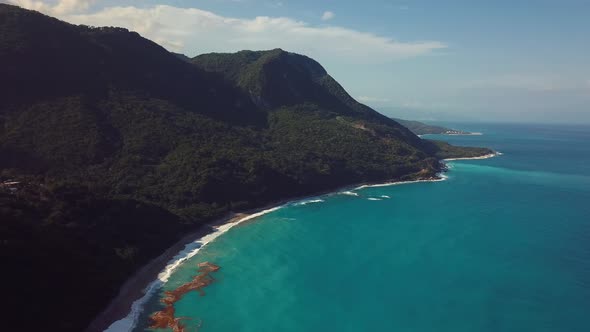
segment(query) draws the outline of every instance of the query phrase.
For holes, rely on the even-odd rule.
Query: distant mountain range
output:
[[[444,135],[473,135],[479,133],[473,133],[434,125],[430,125],[422,122],[410,120],[404,120],[396,118],[391,118],[407,128],[417,135],[437,134]]]
[[[116,295],[122,283],[141,266],[158,255],[187,232],[231,211],[258,207],[282,199],[321,192],[357,183],[434,177],[442,168],[440,158],[475,156],[491,153],[490,149],[454,147],[442,142],[423,140],[403,126],[353,99],[318,63],[310,58],[280,50],[203,55],[190,59],[173,53],[131,31],[119,28],[96,28],[72,25],[41,14],[0,3],[0,80],[2,87],[0,109],[0,216],[7,269],[5,301],[13,310],[5,320],[4,329],[35,330],[80,331]]]

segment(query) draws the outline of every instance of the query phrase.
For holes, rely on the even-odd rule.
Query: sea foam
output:
[[[368,188],[379,187],[383,187],[399,185],[415,183],[428,182],[438,182],[446,180],[448,177],[443,174],[437,174],[438,178],[433,179],[415,180],[407,181],[385,182],[387,183],[372,184],[362,185],[354,189],[356,190]]]
[[[295,203],[294,205],[299,206],[308,205],[306,204],[320,203],[325,201],[322,199],[311,199],[309,200],[305,200]]]

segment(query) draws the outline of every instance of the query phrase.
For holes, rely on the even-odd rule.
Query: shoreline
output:
[[[145,303],[168,279],[178,266],[195,255],[209,243],[235,226],[239,224],[277,210],[287,203],[279,202],[265,207],[245,212],[230,213],[200,227],[194,231],[184,236],[160,255],[149,262],[132,275],[121,287],[118,294],[109,304],[91,323],[84,331],[88,332],[98,332],[107,331],[111,332],[130,331],[134,328]]]
[[[502,153],[500,152],[495,152],[493,153],[477,157],[469,157],[453,158],[449,158],[443,159],[444,162],[448,161],[467,160],[476,160],[487,159],[502,155]]]
[[[445,133],[441,135],[456,136],[481,136],[484,134],[480,132],[470,132],[468,133]]]
[[[194,231],[184,236],[160,255],[149,262],[141,268],[122,285],[118,294],[109,304],[91,323],[84,331],[88,332],[129,332],[136,326],[137,320],[143,311],[143,306],[151,297],[168,279],[178,266],[195,255],[208,244],[235,226],[275,211],[289,205],[296,204],[327,195],[336,194],[347,194],[353,191],[373,187],[381,187],[415,183],[445,181],[448,177],[441,173],[435,177],[404,181],[392,181],[380,183],[353,185],[348,185],[332,190],[310,195],[281,200],[268,204],[263,207],[249,210],[245,212],[230,213],[198,228]],[[497,153],[476,157],[442,159],[443,162],[457,160],[486,159],[501,155],[501,153]]]
[[[102,312],[98,314],[84,331],[89,332],[124,332],[131,331],[135,326],[135,321],[142,312],[143,305],[162,285],[180,264],[196,255],[200,249],[235,226],[279,209],[285,206],[299,203],[322,196],[347,190],[354,190],[352,186],[346,186],[335,189],[314,194],[275,201],[259,208],[255,208],[241,212],[231,212],[225,215],[199,227],[181,238],[157,257],[147,263],[131,276],[120,288],[119,292]]]
[[[418,137],[422,138],[425,136],[433,135],[450,136],[480,136],[484,135],[483,133],[479,132],[472,132],[468,133],[437,133],[417,134]]]
[[[386,182],[382,183],[370,184],[364,184],[354,188],[351,190],[358,190],[367,188],[391,186],[407,184],[427,182],[438,182],[447,180],[448,178],[446,175],[439,173],[437,178],[429,178],[416,180],[400,181]]]

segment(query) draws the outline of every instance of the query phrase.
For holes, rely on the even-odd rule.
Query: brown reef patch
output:
[[[167,306],[163,310],[153,313],[150,317],[152,323],[149,328],[157,329],[170,328],[175,332],[185,332],[185,326],[180,322],[186,318],[184,318],[175,316],[174,303],[180,300],[183,295],[191,291],[198,291],[201,296],[205,295],[203,288],[209,285],[215,280],[211,273],[218,271],[221,267],[209,262],[198,263],[198,270],[199,274],[194,277],[192,281],[184,284],[172,291],[166,291],[164,298],[160,301]]]

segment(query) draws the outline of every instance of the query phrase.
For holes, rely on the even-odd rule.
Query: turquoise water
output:
[[[491,159],[452,162],[448,181],[360,189],[358,197],[341,194],[325,195],[322,202],[290,206],[233,228],[177,270],[163,289],[173,289],[190,280],[198,262],[211,261],[221,266],[216,282],[207,288],[204,298],[192,291],[176,304],[177,316],[191,317],[186,322],[189,332],[201,323],[201,331],[449,331],[457,332],[540,331],[590,331],[590,127],[573,126],[473,125],[458,128],[484,132],[483,136],[443,137],[454,144],[485,146],[500,150],[504,155]],[[145,307],[148,314],[161,308],[157,296]],[[144,330],[147,319],[144,315],[137,330]]]

